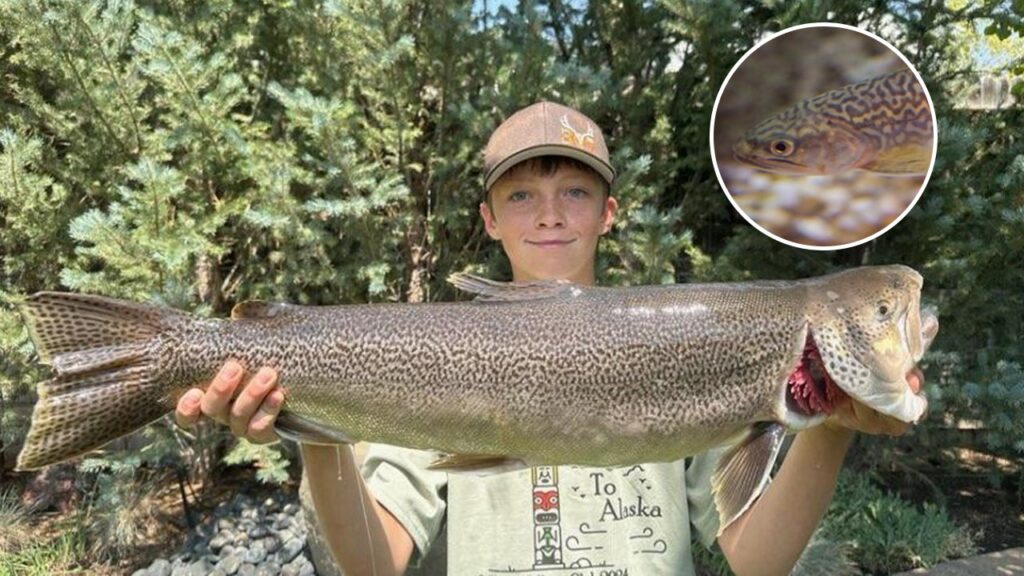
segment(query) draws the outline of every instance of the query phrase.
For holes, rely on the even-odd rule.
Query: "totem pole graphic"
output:
[[[558,471],[556,466],[541,466],[532,468],[532,482],[534,529],[534,569],[564,567],[562,556],[562,541],[560,529],[560,516],[558,482]]]

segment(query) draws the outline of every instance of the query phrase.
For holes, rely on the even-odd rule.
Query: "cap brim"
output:
[[[490,190],[491,186],[508,170],[519,163],[532,158],[551,155],[569,157],[582,162],[592,168],[599,174],[611,185],[614,180],[615,174],[614,170],[610,165],[593,155],[574,147],[551,144],[543,144],[522,150],[510,156],[499,163],[486,175],[484,190]]]

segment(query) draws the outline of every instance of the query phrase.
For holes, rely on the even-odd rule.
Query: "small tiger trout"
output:
[[[925,90],[911,71],[904,70],[840,88],[810,98],[762,122],[749,131],[734,147],[735,157],[741,162],[772,172],[794,174],[832,174],[858,169],[892,175],[924,175],[932,159],[934,131],[931,112]]]
[[[822,423],[847,395],[902,421],[916,422],[925,411],[925,396],[911,390],[905,379],[939,329],[935,315],[920,310],[921,275],[904,265],[860,268],[806,280],[607,288],[581,286],[563,282],[501,283],[465,275],[453,276],[454,285],[478,296],[471,302],[308,307],[266,302],[239,303],[230,320],[202,319],[168,308],[89,295],[46,292],[28,297],[22,310],[41,361],[55,369],[55,377],[38,385],[39,397],[18,466],[22,470],[46,466],[88,452],[170,413],[187,388],[207,385],[224,362],[232,358],[251,368],[274,365],[287,397],[275,424],[280,435],[307,443],[377,442],[447,452],[434,466],[451,470],[504,467],[511,463],[616,466],[678,459],[729,444],[712,480],[723,529],[745,510],[764,486],[785,434]]]

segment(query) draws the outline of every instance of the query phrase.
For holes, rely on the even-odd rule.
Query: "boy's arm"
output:
[[[854,400],[840,408],[825,424],[803,431],[797,435],[777,475],[754,505],[725,530],[717,540],[734,573],[743,576],[789,574],[802,553],[830,503],[839,472],[855,431],[871,434],[902,435],[910,426],[878,413]],[[920,371],[916,370],[908,375],[908,382],[915,393],[924,382]]]
[[[301,449],[312,499],[323,534],[329,545],[333,556],[345,574],[404,574],[411,556],[414,544],[410,535],[399,521],[375,499],[364,482],[350,446],[340,447],[302,444]]]
[[[315,510],[334,558],[346,574],[371,574],[383,575],[404,573],[414,548],[412,538],[402,525],[378,503],[364,483],[350,446],[319,446],[302,444],[301,448]],[[261,368],[245,385],[232,402],[232,398],[242,382],[244,371],[236,362],[227,362],[206,390],[191,389],[179,400],[175,415],[178,424],[184,427],[194,425],[203,414],[229,426],[234,434],[256,443],[266,443],[277,439],[273,424],[285,396],[276,387],[276,373],[268,368]]]

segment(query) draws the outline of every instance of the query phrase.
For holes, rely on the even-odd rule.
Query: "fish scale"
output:
[[[903,70],[824,93],[807,99],[760,123],[748,132],[734,148],[736,158],[747,164],[782,173],[812,173],[827,174],[857,169],[893,174],[922,174],[927,170],[932,154],[934,131],[930,106],[924,89],[910,70]]]
[[[829,372],[842,391],[906,422],[922,415],[924,400],[909,390],[904,378],[938,330],[934,316],[919,317],[920,275],[904,266],[862,268],[806,280],[612,288],[583,287],[563,282],[506,284],[457,275],[455,285],[479,296],[473,302],[307,307],[273,303],[242,303],[228,320],[198,319],[171,309],[86,295],[41,293],[27,299],[22,310],[41,360],[54,368],[56,377],[39,385],[39,398],[17,467],[31,470],[85,453],[168,414],[188,388],[206,385],[229,358],[249,367],[274,366],[286,398],[275,423],[279,434],[302,442],[333,443],[365,440],[449,453],[437,466],[460,469],[510,462],[615,466],[678,459],[731,443],[714,477],[714,488],[724,527],[746,508],[763,485],[785,433],[821,423],[830,405],[811,411],[788,396],[813,384],[795,377],[798,367]],[[874,308],[884,301],[890,314],[879,317]],[[822,356],[805,354],[816,339]]]

